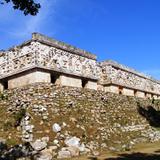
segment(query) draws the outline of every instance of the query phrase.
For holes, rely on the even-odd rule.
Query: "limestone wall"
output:
[[[66,49],[68,45],[63,45],[57,41],[52,45],[50,42],[48,45],[48,39],[45,38],[38,40],[37,37],[33,36],[32,40],[25,43],[20,46],[13,48],[9,51],[1,52],[0,61],[0,79],[22,72],[29,69],[37,67],[59,72],[76,76],[89,78],[92,79],[98,79],[99,69],[97,65],[96,58],[97,57],[84,51],[79,49],[75,49],[71,47],[68,46],[68,50]],[[57,44],[59,45],[54,45]]]
[[[122,91],[122,93],[123,95],[134,96],[134,90],[126,88],[125,87]]]
[[[85,88],[93,89],[97,89],[97,83],[94,81],[99,79],[98,78],[100,72],[100,68],[99,68],[94,55],[79,49],[74,49],[75,52],[73,52],[73,48],[64,44],[58,43],[58,41],[53,41],[53,46],[50,42],[45,36],[44,38],[40,37],[40,39],[34,35],[32,40],[24,43],[20,46],[15,47],[10,49],[11,50],[1,52],[0,57],[0,80],[4,80],[8,84],[8,88],[14,88],[19,87],[33,83],[40,82],[52,82],[51,76],[58,73],[60,76],[59,80],[56,84],[67,86],[78,87],[82,87],[82,78],[88,79],[88,82]],[[39,73],[38,71],[32,71],[35,69],[40,69]],[[2,86],[0,90],[4,89],[3,83]],[[45,69],[48,73],[44,72]],[[57,47],[56,43],[58,45],[58,49]],[[68,51],[67,49],[68,46]]]
[[[20,45],[10,49],[6,51],[0,51],[0,82],[4,82],[5,84],[1,83],[0,90],[6,88],[6,83],[9,88],[13,88],[37,82],[52,82],[52,78],[58,74],[59,78],[56,84],[67,86],[80,87],[92,89],[97,90],[97,89],[102,90],[108,92],[112,92],[125,95],[151,98],[151,97],[160,98],[160,81],[155,80],[150,77],[138,72],[123,65],[117,63],[113,61],[97,62],[96,60],[96,56],[88,52],[69,45],[55,40],[47,37],[40,34],[35,33],[32,35],[32,39]],[[35,69],[39,69],[39,72],[31,72]]]
[[[11,50],[3,52],[3,56],[0,56],[0,79],[7,77],[11,75],[14,75],[18,73],[28,69],[35,66],[36,59],[35,54],[35,47],[34,42],[21,48],[16,47]]]
[[[125,88],[126,86],[126,88],[139,91],[137,94],[143,97],[144,95],[140,91],[148,93],[152,93],[155,94],[160,95],[160,82],[155,80],[150,77],[135,71],[134,70],[116,63],[116,62],[111,61],[107,61],[102,63],[101,62],[102,72],[100,82],[103,86],[111,84],[110,85],[114,84],[118,86],[122,86]],[[131,91],[128,90],[128,91],[125,90],[124,92],[130,92],[129,95],[131,94]]]
[[[105,86],[104,89],[105,92],[110,92],[114,93],[119,94],[119,90],[117,86],[111,85],[109,86]]]
[[[8,88],[10,88],[10,89],[24,86],[28,84],[31,84],[41,82],[47,83],[51,82],[51,78],[50,73],[48,73],[40,71],[32,70],[34,71],[26,72],[25,74],[21,75],[19,75],[8,80]]]
[[[86,85],[85,88],[97,90],[97,82],[93,81],[91,81],[89,80]]]
[[[98,79],[99,73],[99,69],[96,60],[91,59],[74,54],[69,53],[69,52],[58,49],[57,48],[48,46],[44,44],[38,43],[40,42],[35,42],[36,46],[38,49],[36,52],[36,65],[40,67],[44,67],[47,68],[60,72],[72,75],[94,79]]]
[[[60,84],[63,86],[79,87],[82,87],[82,83],[81,79],[77,78],[73,77],[75,78],[64,75],[61,75],[60,78]]]
[[[1,93],[4,89],[4,86],[0,81],[0,91]]]

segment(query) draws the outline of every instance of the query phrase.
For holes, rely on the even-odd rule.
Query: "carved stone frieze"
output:
[[[16,49],[5,52],[4,56],[0,56],[0,75],[1,77],[5,77],[13,73],[17,73],[21,70],[23,69],[24,70],[31,67],[40,67],[53,70],[54,71],[56,71],[73,75],[85,77],[93,79],[98,79],[99,71],[96,60],[91,59],[74,54],[68,52],[51,46],[48,46],[39,42],[35,42],[33,41],[28,45],[21,48],[16,48]]]

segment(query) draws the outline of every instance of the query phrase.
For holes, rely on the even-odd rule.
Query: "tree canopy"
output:
[[[33,0],[0,0],[0,3],[3,4],[7,3],[11,3],[13,4],[13,8],[16,9],[23,11],[24,15],[29,15],[29,14],[34,16],[35,15],[38,13],[41,6],[40,3],[35,3],[35,1]]]

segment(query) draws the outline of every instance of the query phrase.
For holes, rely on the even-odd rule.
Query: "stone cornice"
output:
[[[64,74],[73,76],[78,77],[90,79],[97,81],[98,81],[98,78],[89,76],[85,76],[81,74],[81,75],[79,74],[68,72],[65,70],[59,69],[55,69],[54,67],[54,69],[49,67],[45,67],[40,65],[34,65],[27,67],[17,70],[19,71],[14,71],[11,73],[0,76],[0,80],[2,80],[6,78],[8,79],[10,77],[14,76],[18,74],[20,74],[33,69],[37,69],[49,71],[53,71],[55,72],[62,73]]]
[[[44,35],[37,33],[33,33],[32,35],[32,39],[33,41],[37,41],[44,44],[55,47],[59,49],[60,49],[73,53],[71,54],[76,54],[80,56],[86,57],[90,59],[96,60],[97,58],[97,56],[86,51],[73,46],[65,43],[63,42],[58,41],[54,39],[48,37]]]
[[[59,49],[70,52],[72,54],[74,54],[84,57],[95,60],[97,59],[97,56],[89,52],[78,48],[63,42],[55,40],[56,39],[50,38],[47,36],[43,35],[39,33],[32,33],[32,39],[24,42],[22,44],[18,45],[15,46],[10,48],[7,50],[0,51],[0,54],[7,51],[13,51],[17,48],[22,48],[24,46],[28,45],[32,42],[35,41],[39,42],[43,44],[46,44],[47,46],[51,46],[56,48]]]
[[[160,84],[160,81],[154,79],[150,76],[148,76],[135,70],[124,65],[120,64],[115,61],[111,60],[107,60],[102,62],[101,63],[102,68],[104,66],[108,66],[106,65],[110,66],[109,65],[116,68],[129,73],[133,74],[137,76],[151,81],[156,83]]]
[[[110,85],[115,86],[122,86],[122,87],[134,90],[144,92],[150,94],[155,94],[160,96],[160,93],[158,93],[153,91],[145,90],[140,88],[129,86],[119,83],[118,83],[114,81],[115,82],[109,82],[104,84],[100,84],[106,86],[112,86]]]

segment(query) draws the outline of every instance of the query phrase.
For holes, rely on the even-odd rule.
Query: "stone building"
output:
[[[10,89],[23,86],[34,83],[40,82],[53,83],[57,85],[66,86],[78,87],[91,89],[98,90],[102,90],[108,92],[112,92],[125,95],[134,96],[145,98],[145,97],[150,98],[159,98],[160,94],[160,82],[153,79],[141,73],[139,73],[125,66],[119,64],[113,61],[97,62],[97,57],[90,53],[59,41],[50,38],[45,36],[38,33],[32,33],[32,39],[21,44],[6,51],[0,51],[0,91],[2,91],[9,88]]]
[[[111,60],[107,61],[101,62],[101,76],[99,80],[99,82],[101,85],[104,91],[109,92],[113,92],[119,94],[131,96],[134,96],[142,98],[154,98],[156,99],[160,97],[160,81],[155,80],[152,78],[136,71],[123,65],[116,63],[118,62],[110,61]]]

